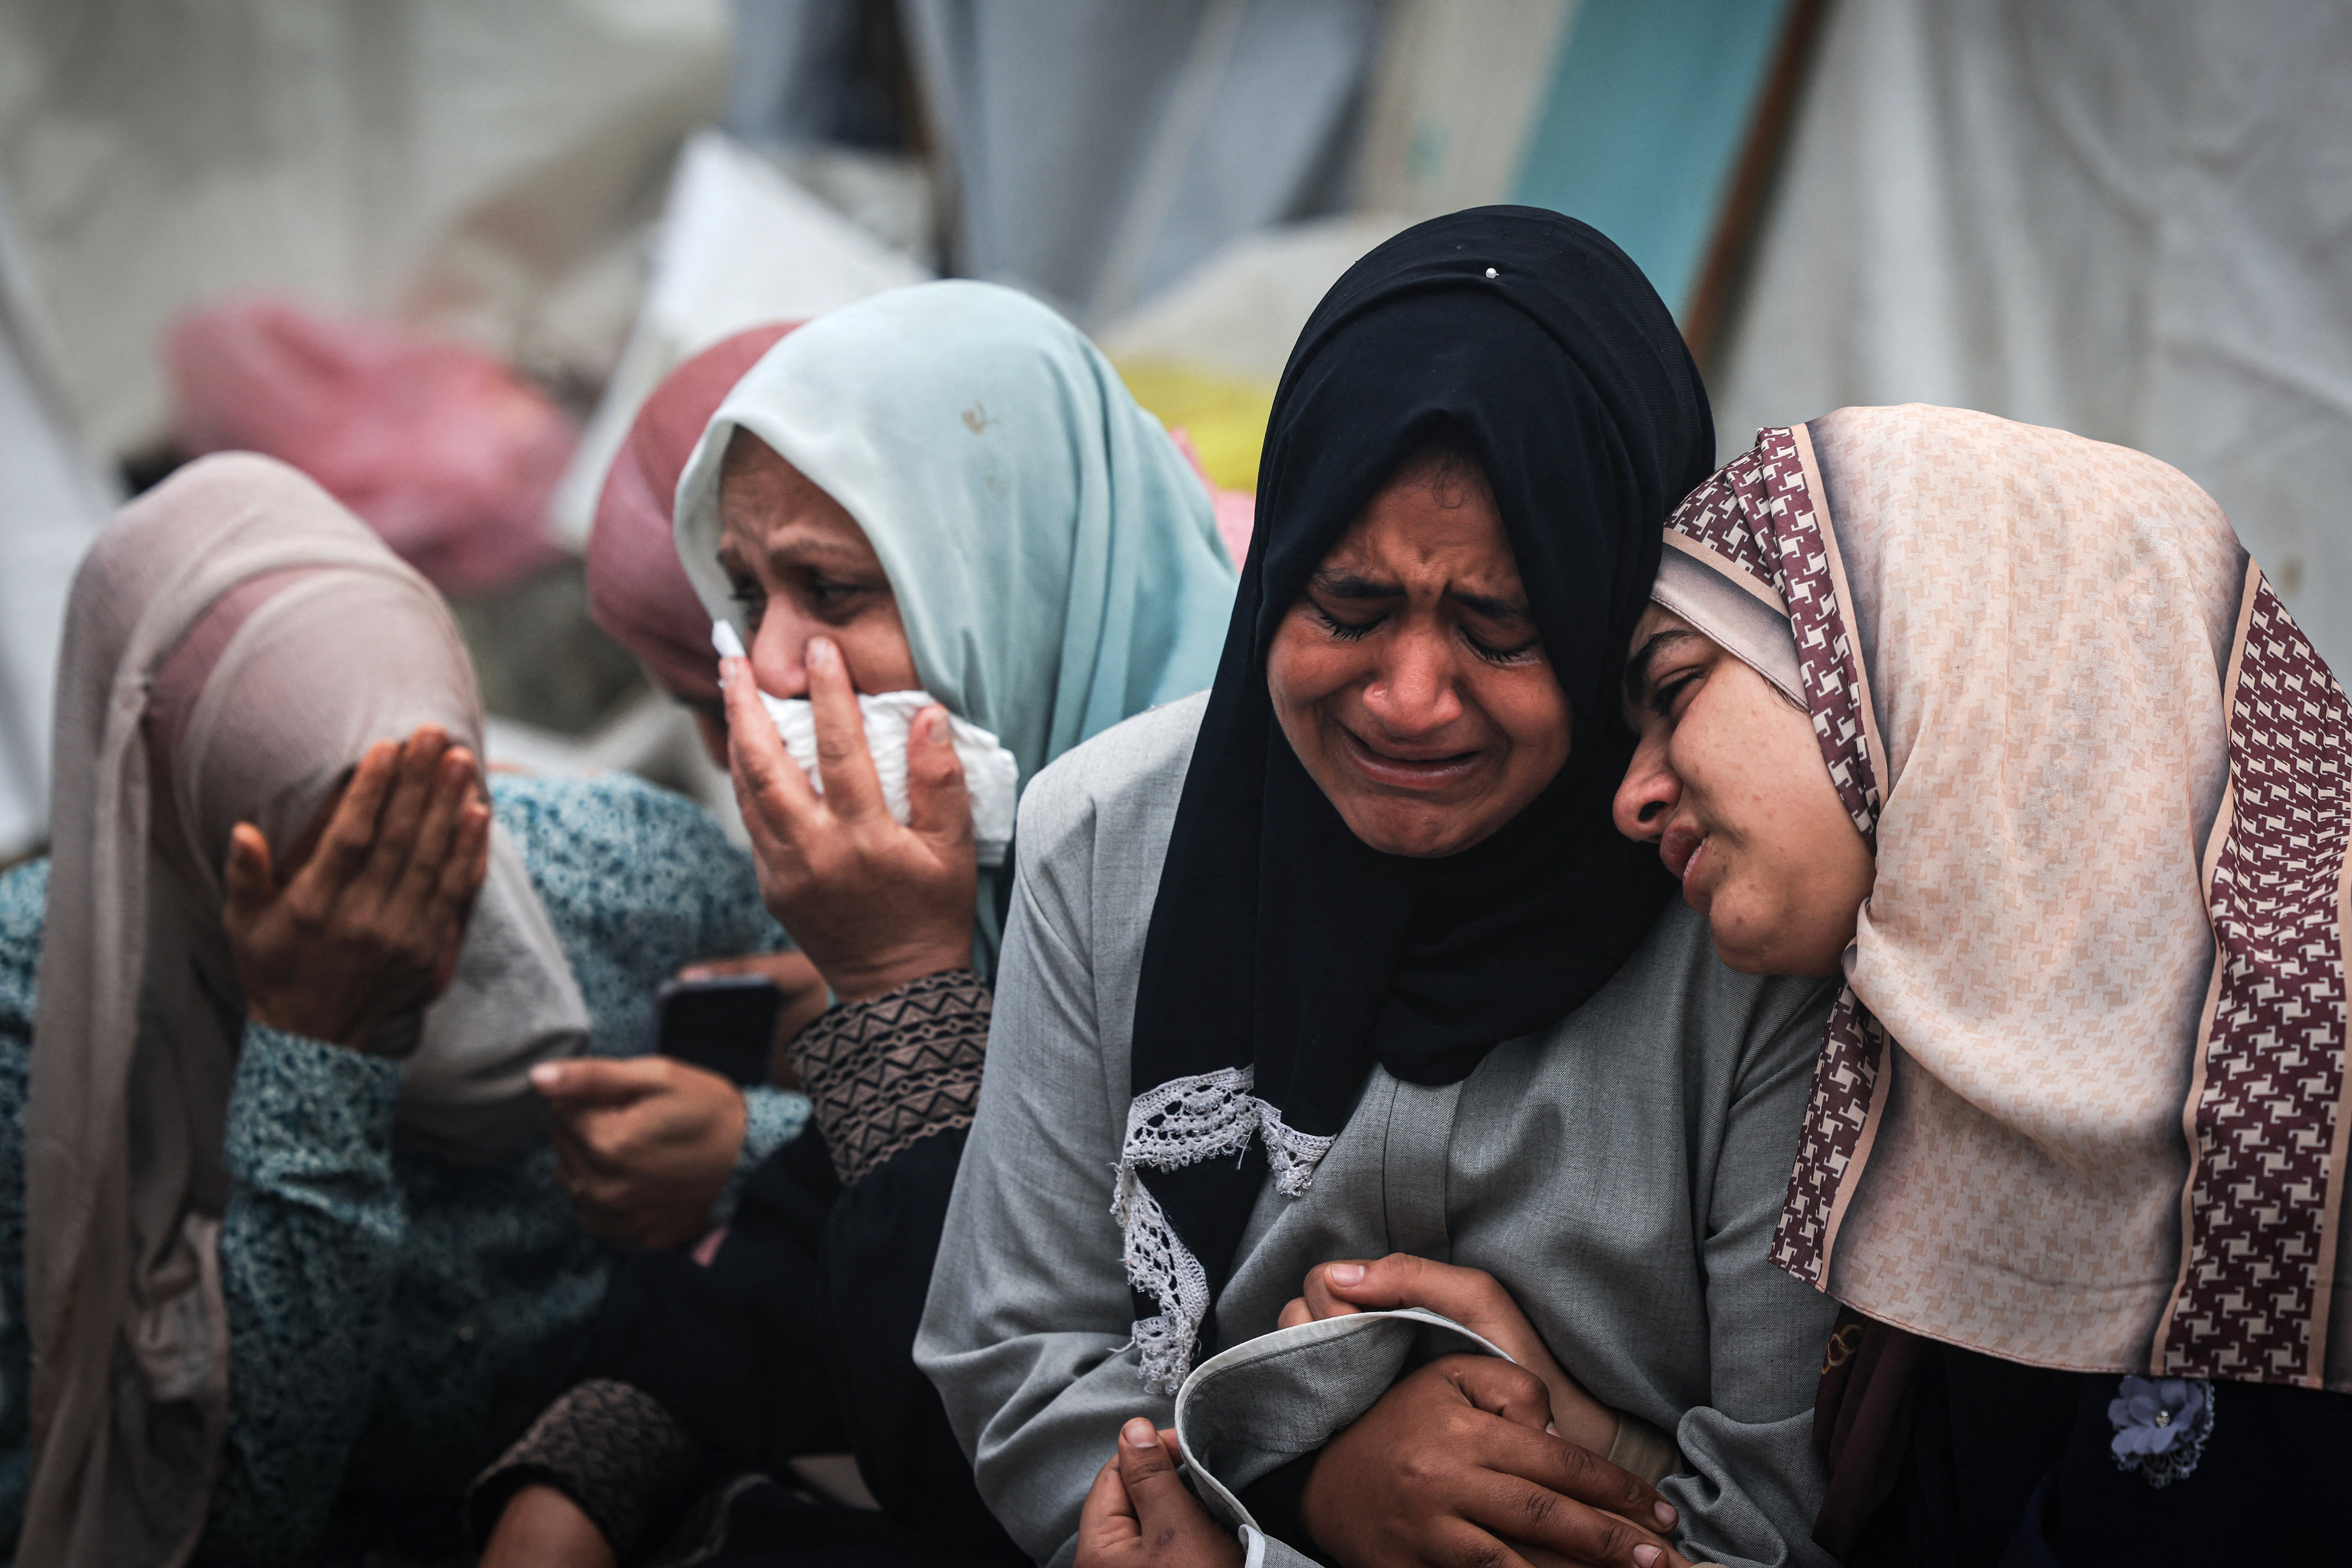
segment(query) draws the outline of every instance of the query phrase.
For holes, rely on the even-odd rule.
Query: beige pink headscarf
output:
[[[245,1009],[222,921],[222,865],[234,825],[253,820],[280,851],[291,845],[367,748],[431,721],[478,751],[482,714],[472,669],[445,604],[428,584],[316,484],[275,459],[232,453],[197,460],[125,509],[81,565],[69,600],[57,709],[52,863],[26,1120],[26,1297],[34,1354],[30,1485],[17,1561],[83,1568],[183,1563],[200,1533],[228,1406],[227,1330],[215,1247],[229,1194],[221,1142]],[[585,1043],[586,1008],[514,843],[494,829],[488,878],[474,909],[456,976],[443,996],[379,1047],[403,1058],[402,1133],[411,1148],[478,1163],[509,1157],[538,1142],[544,1115],[526,1079],[530,1066]]]
[[[600,627],[638,658],[666,690],[680,701],[716,710],[719,704],[718,658],[711,642],[711,616],[691,585],[677,555],[672,511],[678,479],[710,419],[740,379],[800,322],[750,328],[700,352],[675,369],[645,403],[613,465],[601,495],[587,552],[586,572],[591,614]]]
[[[1782,1266],[1873,1320],[2032,1366],[2352,1388],[2352,1294],[2339,1245],[2346,1153],[2346,897],[2347,710],[2344,694],[2208,496],[2179,472],[2142,454],[1979,414],[1920,406],[1846,409],[1799,427],[1769,430],[1676,512],[1655,597],[1756,668],[1811,712],[1827,770],[1877,862],[1822,1053],[1774,1254]]]

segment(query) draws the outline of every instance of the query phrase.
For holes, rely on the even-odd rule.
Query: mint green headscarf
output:
[[[819,319],[779,342],[737,384],[712,419],[680,477],[674,514],[681,563],[706,607],[750,638],[719,564],[720,466],[734,430],[751,431],[842,504],[869,537],[891,582],[922,686],[958,716],[993,732],[1017,759],[1023,785],[1053,758],[1134,713],[1209,686],[1215,673],[1234,594],[1235,572],[1213,529],[1208,493],[1157,420],[1139,407],[1103,356],[1066,320],[1021,293],[993,284],[950,280],[890,290]],[[992,973],[1009,868],[982,874],[976,960]]]

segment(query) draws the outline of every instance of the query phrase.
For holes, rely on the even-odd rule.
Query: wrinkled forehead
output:
[[[1409,461],[1342,530],[1315,566],[1309,581],[1339,576],[1367,578],[1408,587],[1428,581],[1482,595],[1524,600],[1525,587],[1517,554],[1483,473],[1475,465],[1423,458]]]

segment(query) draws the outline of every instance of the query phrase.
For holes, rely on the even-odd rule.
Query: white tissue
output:
[[[950,736],[961,762],[971,805],[978,865],[988,868],[1003,865],[1013,834],[1018,781],[1018,763],[994,734],[950,713]],[[901,825],[910,820],[907,784],[908,735],[914,716],[938,700],[925,691],[910,690],[858,696],[867,745],[887,807]],[[813,707],[807,700],[781,699],[759,693],[786,748],[821,795],[824,788],[818,765]],[[714,622],[711,642],[722,658],[746,658],[740,639],[730,623]]]

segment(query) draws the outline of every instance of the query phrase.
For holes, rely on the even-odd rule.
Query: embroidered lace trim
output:
[[[1134,1321],[1133,1332],[1146,1387],[1172,1394],[1190,1370],[1212,1298],[1205,1271],[1177,1235],[1141,1178],[1140,1168],[1172,1170],[1216,1158],[1243,1156],[1254,1136],[1263,1139],[1278,1192],[1293,1199],[1306,1192],[1334,1138],[1303,1133],[1286,1125],[1277,1108],[1254,1096],[1254,1068],[1243,1067],[1165,1082],[1136,1097],[1130,1106],[1111,1212],[1124,1232],[1124,1263],[1131,1287],[1159,1303],[1160,1314]]]

